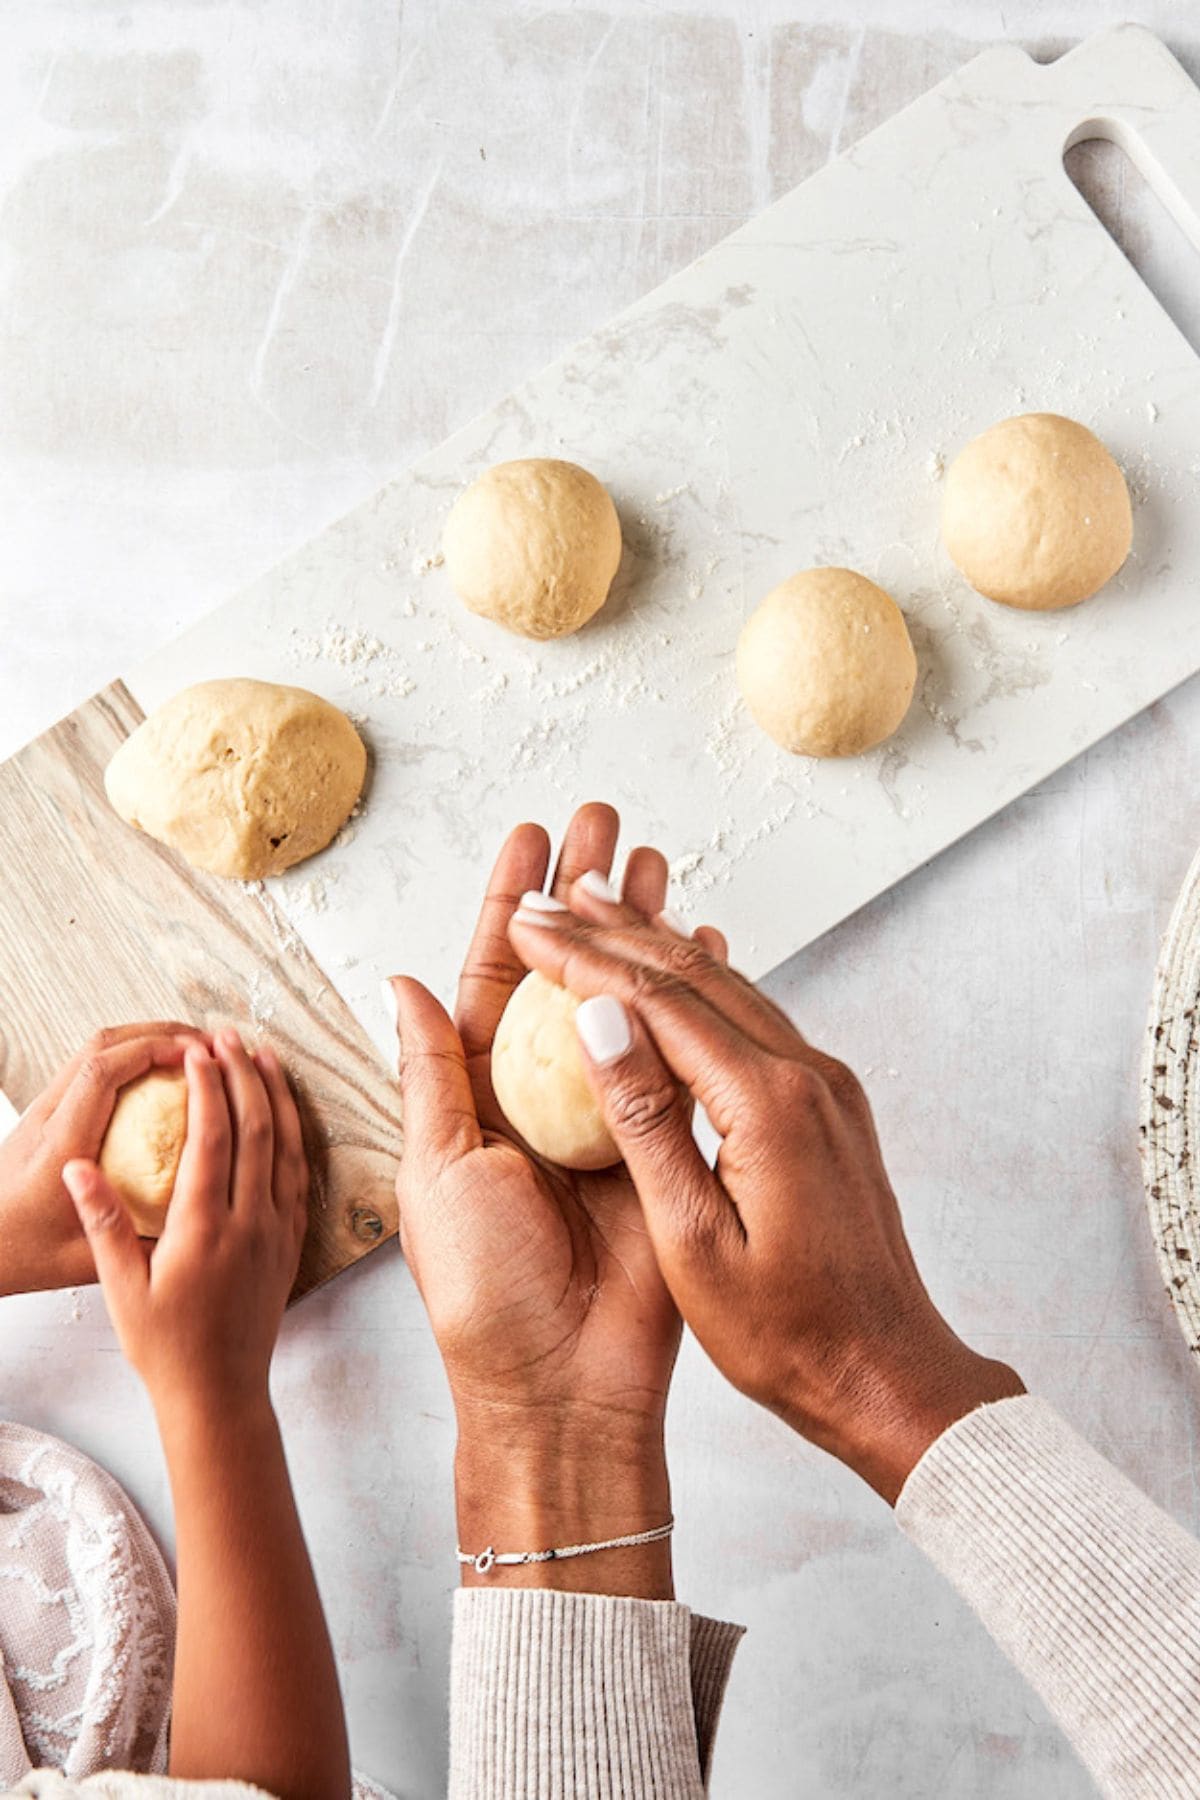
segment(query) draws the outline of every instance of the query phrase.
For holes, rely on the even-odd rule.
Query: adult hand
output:
[[[469,1551],[538,1549],[635,1533],[665,1523],[671,1508],[661,1429],[681,1327],[658,1267],[633,1185],[624,1168],[576,1174],[538,1160],[516,1136],[495,1103],[490,1074],[491,1045],[504,1005],[527,970],[509,942],[508,927],[523,892],[542,889],[549,865],[549,842],[542,828],[524,824],[507,839],[494,869],[461,980],[454,1024],[426,989],[408,979],[394,980],[406,1146],[397,1182],[402,1245],[427,1307],[451,1385],[459,1428],[456,1480],[460,1542]],[[495,1569],[487,1580],[661,1596],[671,1594],[669,1548],[666,1543],[519,1569]],[[566,833],[550,893],[562,900],[582,882],[602,889],[615,853],[619,822],[612,808],[594,803],[578,810]],[[666,860],[654,849],[638,848],[627,858],[623,906],[650,939],[672,936],[661,914],[667,887]],[[720,955],[724,940],[710,931],[706,941]]]
[[[154,1068],[179,1066],[189,1042],[206,1043],[201,1033],[178,1021],[130,1025],[99,1032],[54,1078],[0,1144],[0,1295],[88,1283],[96,1279],[91,1252],[62,1178],[63,1165],[72,1158],[96,1158],[121,1088]]]
[[[264,1047],[251,1059],[234,1029],[218,1032],[212,1055],[201,1042],[188,1045],[184,1058],[188,1095],[187,1137],[163,1234],[152,1248],[138,1238],[128,1210],[93,1160],[68,1161],[62,1175],[78,1211],[121,1347],[146,1384],[158,1412],[212,1402],[225,1406],[266,1398],[269,1364],[285,1305],[296,1274],[307,1218],[308,1168],[297,1109],[275,1052]]]
[[[1024,1391],[1014,1371],[968,1350],[933,1306],[913,1262],[862,1087],[848,1068],[810,1045],[777,1007],[700,943],[655,933],[631,907],[604,901],[576,883],[568,913],[520,909],[512,919],[512,941],[522,960],[584,999],[576,1020],[607,1124],[638,1190],[660,1268],[680,1310],[716,1364],[735,1385],[857,1471],[891,1503],[920,1455],[948,1425],[978,1404]],[[716,1170],[709,1170],[691,1138],[689,1093],[702,1102],[722,1141]]]

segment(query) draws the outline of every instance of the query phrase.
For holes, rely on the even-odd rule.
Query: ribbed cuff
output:
[[[688,1608],[674,1603],[543,1590],[469,1588],[456,1593],[450,1703],[450,1800],[643,1800],[699,1800],[704,1792],[704,1771],[739,1628],[694,1619]],[[705,1746],[701,1750],[700,1701],[693,1700],[693,1683],[703,1702]]]
[[[1044,1400],[1025,1395],[984,1406],[956,1423],[931,1446],[909,1477],[895,1507],[899,1525],[954,1585],[1051,1709],[1106,1795],[1132,1800],[1200,1795],[1200,1545],[1089,1446]]]
[[[710,1775],[715,1738],[734,1656],[746,1628],[691,1612],[690,1668],[693,1706],[702,1779],[706,1785]]]

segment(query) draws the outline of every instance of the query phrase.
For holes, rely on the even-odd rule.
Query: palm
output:
[[[660,1424],[680,1334],[680,1320],[660,1274],[634,1186],[622,1166],[579,1174],[545,1163],[526,1148],[498,1109],[491,1082],[491,1048],[505,1005],[527,971],[509,941],[509,926],[523,892],[543,888],[550,859],[547,835],[537,826],[521,826],[510,836],[495,866],[461,978],[453,1024],[432,995],[415,983],[403,983],[409,1043],[401,1019],[405,1106],[411,1146],[400,1176],[423,1183],[421,1206],[400,1205],[405,1245],[454,1380],[456,1399],[485,1409],[515,1405],[566,1409],[591,1427],[594,1415],[621,1413]],[[577,811],[565,835],[551,890],[564,901],[581,873],[610,870],[619,826],[614,809],[594,803]],[[643,847],[630,852],[620,909],[643,923],[662,912],[668,868],[659,851]],[[698,935],[718,954],[725,950],[721,935],[703,927]]]
[[[534,1369],[543,1397],[650,1413],[662,1411],[679,1340],[681,1323],[658,1269],[635,1190],[624,1168],[576,1173],[545,1164],[527,1151],[499,1111],[491,1087],[489,1050],[468,1058],[468,1069],[485,1144],[457,1165],[451,1177],[478,1187],[491,1213],[505,1223],[473,1260],[471,1277],[482,1312],[494,1320],[493,1341],[481,1365],[495,1372],[497,1356],[528,1376]]]

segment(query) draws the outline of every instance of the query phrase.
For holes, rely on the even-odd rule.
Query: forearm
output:
[[[160,1410],[160,1423],[175,1505],[178,1573],[178,1624],[170,1773],[194,1779],[236,1778],[256,1784],[282,1800],[346,1800],[350,1785],[344,1718],[331,1645],[295,1506],[277,1422],[266,1396],[236,1408],[188,1407]]]
[[[897,1503],[897,1520],[973,1607],[1003,1649],[1044,1699],[1107,1796],[1130,1800],[1195,1792],[1200,1759],[1200,1545],[1085,1443],[1043,1400],[1028,1396],[985,1407],[963,1419],[934,1444],[913,1471]]]
[[[93,1267],[85,1241],[47,1247],[28,1231],[7,1227],[0,1216],[0,1298],[67,1287],[96,1281]]]

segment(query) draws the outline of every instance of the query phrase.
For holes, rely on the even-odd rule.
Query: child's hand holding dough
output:
[[[152,1248],[140,1239],[127,1205],[93,1158],[70,1161],[62,1173],[83,1222],[120,1345],[147,1385],[160,1428],[175,1506],[179,1607],[169,1773],[184,1780],[238,1779],[297,1800],[349,1793],[350,1781],[344,1721],[331,1647],[297,1515],[268,1384],[269,1365],[306,1232],[309,1173],[297,1108],[278,1058],[267,1048],[248,1054],[235,1030],[225,1029],[186,1050],[187,1133],[161,1235]]]
[[[62,1177],[63,1164],[73,1158],[97,1156],[121,1089],[152,1070],[179,1068],[189,1041],[204,1045],[205,1038],[190,1026],[175,1022],[131,1024],[98,1033],[54,1078],[0,1145],[0,1295],[75,1285],[95,1280],[92,1256]]]
[[[81,1159],[69,1162],[63,1173],[87,1235],[115,1329],[127,1357],[142,1376],[160,1413],[199,1391],[222,1402],[266,1397],[268,1367],[286,1302],[296,1274],[307,1218],[308,1169],[298,1114],[279,1060],[269,1048],[249,1056],[235,1030],[218,1032],[212,1055],[202,1042],[189,1046],[183,1059],[188,1091],[187,1131],[170,1209],[153,1256],[141,1241],[127,1205],[96,1161]]]

